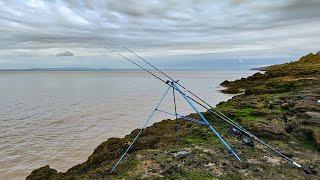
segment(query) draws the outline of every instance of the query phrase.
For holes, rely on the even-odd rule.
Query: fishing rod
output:
[[[146,126],[153,116],[156,111],[159,111],[158,108],[162,102],[167,93],[170,88],[173,88],[173,94],[175,97],[174,90],[177,90],[194,110],[195,110],[200,117],[201,117],[202,121],[194,120],[192,120],[188,118],[185,120],[193,121],[193,122],[207,126],[214,134],[225,147],[229,153],[233,155],[237,160],[241,161],[240,157],[237,154],[233,149],[223,138],[215,129],[204,116],[203,114],[192,102],[197,101],[191,97],[187,95],[177,86],[176,81],[172,81],[168,80],[166,81],[141,65],[135,62],[131,59],[125,56],[120,53],[115,53],[120,56],[126,60],[142,69],[156,78],[160,80],[169,86],[168,90],[166,92],[160,101],[147,120],[144,125],[139,132],[135,137],[133,141],[123,154],[122,154],[120,158],[113,167],[110,172],[111,173],[115,172],[114,171],[120,163],[124,158],[126,154],[127,154],[142,132],[142,131]],[[176,103],[175,106],[175,113],[176,119],[178,115],[176,111]],[[174,98],[174,102],[175,104],[175,100]]]
[[[215,109],[208,103],[197,95],[185,87],[168,75],[153,65],[144,58],[143,58],[131,50],[126,47],[123,47],[124,49],[137,57],[144,62],[163,75],[178,85],[193,96],[202,102],[203,103],[201,103],[197,101],[193,98],[187,95],[188,99],[189,98],[196,103],[207,110],[211,116],[215,116],[214,115],[218,117],[222,120],[226,122],[254,140],[258,142],[289,162],[294,166],[298,168],[303,170],[305,173],[309,174],[313,173],[311,171],[304,167],[287,156],[275,148],[266,143],[262,140],[253,134],[248,131],[240,125],[232,120],[221,112]],[[166,82],[157,76],[153,74],[151,74],[161,80],[163,82],[170,86],[170,85],[167,80]],[[171,86],[172,88],[177,90],[177,88]],[[141,67],[139,64],[138,66],[141,68]],[[143,69],[145,70],[145,68],[142,68]],[[149,73],[151,72],[146,71]],[[205,105],[201,104],[204,103]],[[131,59],[130,62],[132,61]]]
[[[149,70],[145,68],[139,64],[135,62],[131,59],[119,53],[116,53],[125,59],[144,70],[148,73],[160,80],[172,88],[180,93],[186,100],[189,104],[200,116],[203,121],[207,124],[209,128],[216,136],[226,148],[228,151],[230,153],[238,160],[240,161],[240,158],[228,144],[212,126],[206,119],[199,109],[196,108],[190,101],[190,100],[199,104],[195,99],[186,94],[178,87],[176,83],[179,81],[175,81],[171,78],[173,81],[168,80],[166,81],[161,78]]]

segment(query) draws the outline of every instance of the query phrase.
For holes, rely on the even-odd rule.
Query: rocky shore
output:
[[[169,179],[319,179],[320,167],[320,53],[309,54],[293,62],[263,68],[264,73],[257,73],[246,78],[230,82],[225,80],[221,85],[227,87],[223,92],[232,94],[241,93],[228,101],[219,103],[216,108],[224,113],[270,144],[278,148],[298,162],[309,168],[316,174],[306,174],[302,171],[293,167],[285,161],[257,143],[252,147],[244,145],[241,139],[230,134],[230,127],[218,120],[204,113],[208,119],[219,131],[222,135],[236,150],[243,160],[239,162],[229,155],[220,143],[209,130],[205,127],[181,120],[164,120],[146,128],[123,162],[118,167],[114,175],[109,173],[111,168],[118,159],[124,149],[137,133],[139,129],[133,131],[123,138],[111,138],[99,145],[85,162],[77,165],[64,172],[59,172],[47,166],[34,170],[27,178],[28,180],[43,179]],[[189,114],[190,117],[200,118],[195,114]],[[175,128],[178,124],[180,128]]]

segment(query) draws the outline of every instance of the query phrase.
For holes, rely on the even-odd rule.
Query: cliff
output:
[[[256,143],[254,147],[250,147],[243,144],[240,138],[232,136],[229,131],[230,127],[205,113],[206,117],[218,130],[226,140],[231,143],[242,159],[240,163],[230,156],[210,131],[205,127],[181,120],[164,120],[146,128],[123,162],[118,167],[115,173],[110,175],[110,170],[128,144],[140,129],[134,130],[128,135],[123,138],[111,138],[100,144],[86,161],[71,168],[65,172],[58,172],[46,165],[34,171],[26,178],[30,180],[35,179],[143,179],[242,179],[320,179],[317,175],[307,174],[293,167],[285,161],[262,146]],[[257,73],[246,78],[230,82],[226,81],[221,84],[228,88],[222,91],[228,93],[242,93],[226,102],[221,102],[216,108],[224,113],[270,144],[278,148],[298,162],[308,167],[315,173],[320,171],[320,53],[315,54],[309,54],[296,61],[285,64],[271,66],[263,68],[264,73]],[[190,117],[200,118],[195,114],[189,114]],[[180,128],[175,128],[178,124]]]

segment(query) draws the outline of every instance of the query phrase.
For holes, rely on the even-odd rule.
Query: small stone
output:
[[[215,163],[208,162],[210,163],[207,164],[203,166],[207,167],[211,167],[215,166]]]
[[[319,119],[320,119],[320,113],[318,112],[314,112],[308,111],[306,112],[305,113],[305,114],[312,118]]]
[[[264,156],[265,159],[266,157],[267,162],[272,164],[275,165],[279,165],[280,163],[280,159],[273,157]]]
[[[210,151],[211,150],[204,149],[203,152],[205,153],[209,153]]]
[[[182,150],[183,151],[179,151],[175,153],[172,153],[173,156],[179,158],[183,158],[187,157],[190,153],[188,151]]]
[[[281,107],[285,108],[289,107],[290,104],[287,102],[285,102],[281,104]]]

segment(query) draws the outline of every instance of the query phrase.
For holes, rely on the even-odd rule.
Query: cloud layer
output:
[[[111,53],[105,49],[119,47],[123,45],[136,50],[147,56],[201,54],[212,54],[218,57],[266,57],[282,55],[300,55],[306,52],[315,51],[320,48],[320,0],[303,1],[299,0],[262,1],[258,0],[187,0],[179,1],[141,0],[137,1],[127,0],[107,0],[103,1],[91,0],[74,1],[76,0],[37,1],[21,0],[8,1],[2,0],[0,4],[0,56],[52,56],[67,49],[80,56],[102,56]]]

